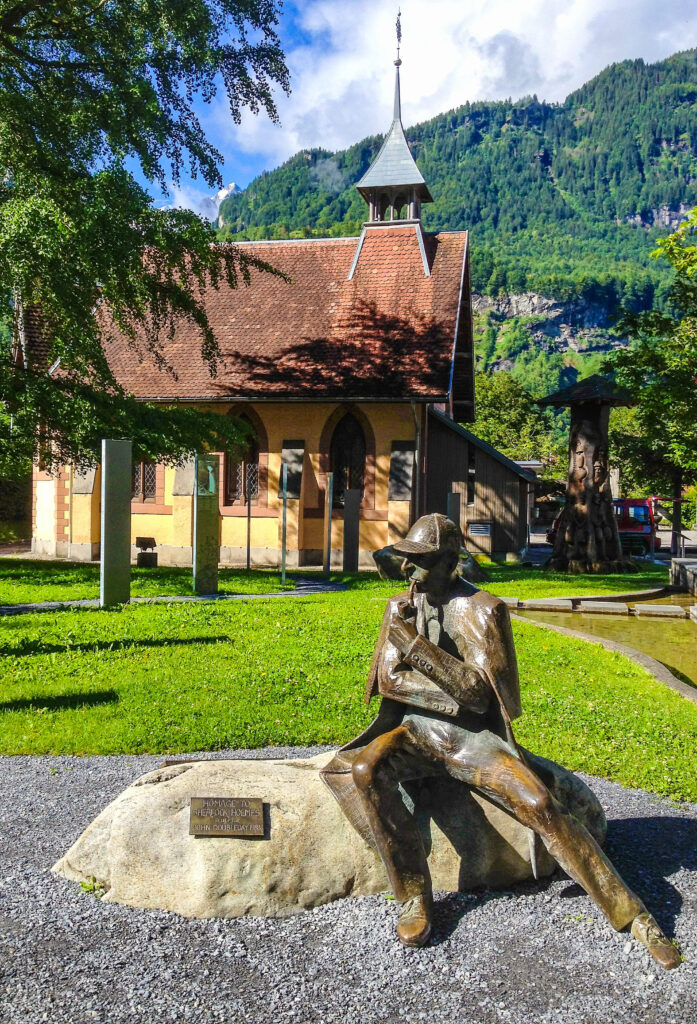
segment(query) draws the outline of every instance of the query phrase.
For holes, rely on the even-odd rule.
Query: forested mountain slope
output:
[[[590,352],[606,349],[612,312],[619,303],[640,309],[664,300],[668,274],[649,257],[657,238],[675,226],[686,209],[697,203],[697,51],[691,49],[654,65],[637,60],[614,64],[558,105],[528,97],[516,102],[470,103],[406,130],[412,151],[436,201],[423,209],[426,229],[470,229],[472,240],[472,274],[474,291],[491,297],[497,304],[481,302],[479,361],[484,367],[517,365],[522,352],[521,377],[530,376],[524,364],[547,352],[557,370],[581,368],[573,346],[566,345],[564,330],[540,328],[546,312],[537,308],[540,294],[566,304],[568,334],[580,329]],[[368,211],[354,186],[377,152],[383,138],[376,135],[336,154],[320,150],[300,152],[280,167],[255,179],[244,191],[225,200],[220,209],[220,238],[268,238],[358,234]],[[517,300],[513,337],[502,297],[536,293]],[[543,372],[545,387],[559,377]],[[584,309],[592,310],[591,323],[584,322]]]
[[[651,66],[639,60],[612,65],[560,104],[548,104],[531,97],[515,102],[467,104],[407,130],[407,137],[436,202],[423,210],[426,228],[470,229],[473,238],[475,290],[488,293],[535,290],[561,299],[599,286],[646,303],[661,274],[647,259],[657,231],[697,201],[697,51],[690,50]],[[224,202],[220,211],[224,237],[257,238],[358,233],[367,211],[354,186],[375,155],[383,139],[375,135],[337,154],[319,150],[301,152]]]

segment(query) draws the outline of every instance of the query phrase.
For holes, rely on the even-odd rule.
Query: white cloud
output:
[[[614,61],[640,57],[653,62],[697,43],[697,7],[692,0],[663,0],[659,11],[656,0],[468,0],[402,0],[402,107],[404,124],[411,125],[471,100],[500,99],[534,93],[541,99],[558,101]],[[232,176],[250,177],[264,167],[270,169],[302,148],[319,147],[334,151],[388,128],[391,117],[394,74],[396,0],[299,0],[295,10],[282,15],[281,33],[291,28],[283,19],[295,17],[285,52],[292,76],[292,94],[277,97],[281,126],[273,125],[265,115],[244,115],[240,127],[233,124],[223,97],[218,97],[205,112],[205,129],[224,155]],[[204,196],[187,187],[179,192],[177,203],[205,210]]]
[[[170,201],[164,204],[156,204],[162,209],[189,209],[208,220],[215,220],[218,216],[218,212],[221,202],[228,196],[242,190],[233,182],[228,184],[212,195],[194,187],[187,183],[176,184],[171,182],[169,187]]]

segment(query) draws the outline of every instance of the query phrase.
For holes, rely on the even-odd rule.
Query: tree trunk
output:
[[[591,401],[572,404],[568,472],[566,500],[557,532],[552,556],[547,564],[547,568],[574,573],[600,573],[632,571],[634,564],[623,557],[612,500],[608,464],[608,443],[609,405]]]
[[[682,497],[683,477],[682,469],[676,468],[673,472],[673,491],[672,495],[673,501],[673,515],[671,541],[671,554],[674,558],[680,554],[680,539],[682,531],[682,506],[681,501]]]

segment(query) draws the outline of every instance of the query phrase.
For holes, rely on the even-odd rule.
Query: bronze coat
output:
[[[517,664],[508,608],[501,600],[458,579],[447,601],[449,629],[462,637],[467,647],[477,654],[476,664],[491,683],[496,710],[494,715],[496,731],[508,736],[509,742],[515,746],[509,722],[522,714]],[[351,774],[353,762],[359,751],[377,737],[397,727],[406,713],[427,706],[427,702],[414,706],[383,696],[378,715],[364,732],[343,746],[320,773],[352,824],[363,838],[374,848],[374,840]],[[388,601],[366,683],[366,704],[380,692],[380,663],[389,646],[388,631],[395,615],[397,603],[406,599],[408,594],[399,594]]]

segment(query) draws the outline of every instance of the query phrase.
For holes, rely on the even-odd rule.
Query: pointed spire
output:
[[[393,121],[376,157],[356,186],[370,208],[370,222],[400,219],[400,211],[406,210],[406,216],[402,216],[402,220],[420,220],[421,204],[433,201],[424,179],[415,162],[408,145],[401,119],[400,69],[402,62],[400,57],[401,37],[401,9],[396,21],[397,50]]]
[[[401,60],[395,61],[396,71],[395,85],[394,104],[394,110],[393,121],[401,121],[401,108],[400,85],[400,80],[399,67],[401,64]]]
[[[401,29],[401,9],[399,9],[396,24],[397,48],[397,58],[394,63],[396,70],[393,120],[397,120],[401,121],[401,107],[400,84],[400,78],[399,69],[402,63],[400,56],[400,51],[402,34]]]

